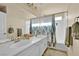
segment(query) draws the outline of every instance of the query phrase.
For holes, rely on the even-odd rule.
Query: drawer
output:
[[[18,56],[34,56],[39,55],[39,46],[36,44],[33,45],[27,48],[23,51],[18,54]]]

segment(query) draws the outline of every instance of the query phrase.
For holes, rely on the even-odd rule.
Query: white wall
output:
[[[68,9],[68,25],[71,26],[74,22],[74,18],[78,16],[79,16],[79,4],[73,4],[75,5],[71,4]]]

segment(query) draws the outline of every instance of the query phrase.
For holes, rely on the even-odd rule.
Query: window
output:
[[[55,20],[62,20],[62,16],[57,16],[56,15]]]
[[[50,22],[46,23],[40,23],[32,24],[32,27],[36,27],[47,26],[51,26],[53,24]]]

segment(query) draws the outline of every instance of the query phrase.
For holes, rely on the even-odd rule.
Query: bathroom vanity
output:
[[[40,36],[30,38],[30,40],[22,40],[18,42],[14,43],[13,41],[11,42],[5,43],[7,44],[0,45],[0,56],[41,56],[44,52],[47,47],[47,36],[39,35]]]

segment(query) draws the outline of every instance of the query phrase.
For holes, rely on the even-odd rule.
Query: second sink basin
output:
[[[19,48],[26,45],[30,43],[30,40],[22,40],[20,41],[15,43],[10,46],[10,48]]]

